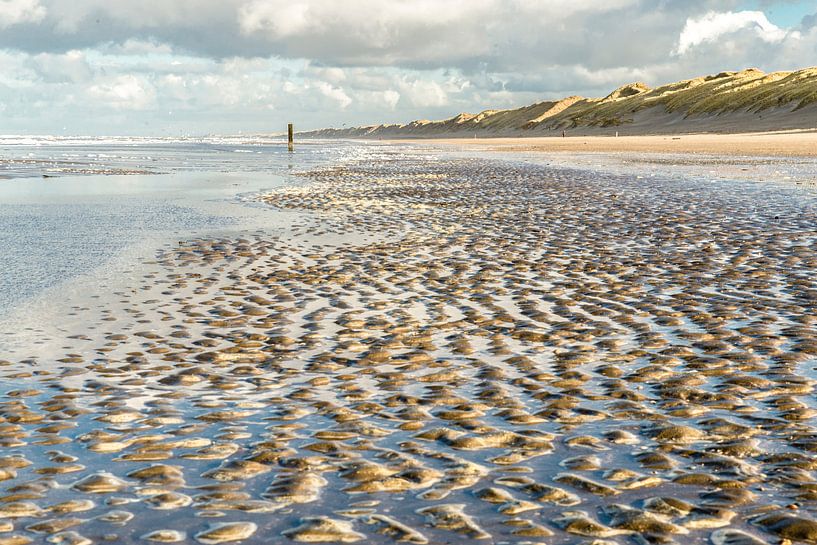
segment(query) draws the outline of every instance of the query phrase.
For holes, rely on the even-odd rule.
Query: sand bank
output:
[[[730,134],[705,134],[638,136],[570,136],[564,137],[453,139],[427,139],[395,140],[390,142],[453,146],[470,150],[483,150],[505,152],[541,152],[656,153],[679,153],[738,156],[817,157],[817,132],[777,132]]]

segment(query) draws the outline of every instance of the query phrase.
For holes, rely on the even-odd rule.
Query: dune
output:
[[[476,114],[462,113],[452,118],[438,121],[420,120],[404,124],[375,125],[340,129],[330,128],[301,133],[302,137],[333,138],[445,138],[559,136],[565,131],[571,135],[653,135],[710,132],[715,133],[736,133],[808,129],[817,128],[817,66],[800,70],[766,73],[755,68],[700,77],[651,88],[642,82],[626,84],[602,98],[569,97],[558,100],[549,100],[516,109],[496,110],[489,109]]]

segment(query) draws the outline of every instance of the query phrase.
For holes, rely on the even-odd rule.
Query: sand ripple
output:
[[[815,361],[817,357],[817,244],[813,196],[772,187],[684,180],[648,180],[507,162],[396,155],[380,149],[365,160],[302,175],[304,182],[262,197],[266,205],[298,213],[288,233],[253,232],[222,239],[184,241],[161,252],[148,274],[97,315],[87,309],[89,329],[61,340],[57,364],[13,356],[2,362],[0,413],[0,545],[198,541],[205,544],[302,542],[435,543],[474,541],[517,543],[712,543],[721,545],[817,541]]]

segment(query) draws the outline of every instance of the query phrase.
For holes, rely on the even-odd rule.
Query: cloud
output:
[[[316,83],[316,86],[322,95],[336,102],[338,107],[341,109],[347,108],[353,101],[346,93],[343,89],[334,86],[326,82],[321,81]]]
[[[508,67],[526,59],[536,60],[545,54],[591,59],[608,49],[597,47],[598,39],[608,37],[623,25],[659,27],[640,29],[644,35],[661,36],[683,23],[673,16],[644,18],[651,10],[665,16],[678,9],[669,3],[654,10],[656,0],[560,0],[408,0],[388,1],[366,0],[139,0],[48,0],[48,9],[43,18],[13,32],[0,34],[0,46],[35,52],[62,52],[73,49],[96,48],[113,44],[158,42],[188,54],[220,58],[256,56],[309,59],[328,66],[397,66],[419,68],[495,66]],[[715,0],[688,0],[685,6],[710,5]],[[632,35],[619,35],[614,39],[629,41]]]
[[[408,101],[411,106],[417,108],[435,108],[449,105],[450,102],[449,95],[443,85],[436,81],[419,78],[405,78],[397,83],[402,98]]]
[[[53,82],[66,82],[77,83],[87,81],[92,77],[92,71],[84,52],[73,50],[63,54],[41,53],[31,58],[31,63],[39,75],[44,81]]]
[[[788,35],[787,30],[780,28],[769,21],[764,12],[760,11],[718,12],[711,11],[701,17],[688,19],[680,35],[675,54],[682,55],[692,48],[706,42],[714,42],[725,35],[744,30],[752,31],[760,39],[769,43],[777,43],[783,41]]]
[[[311,11],[309,2],[284,2],[255,0],[239,8],[238,15],[239,24],[242,32],[249,34],[257,32],[265,32],[272,38],[279,39],[303,33],[311,27],[309,12]]]
[[[448,117],[462,111],[515,107],[565,95],[603,96],[624,82],[641,81],[654,85],[704,74],[755,66],[765,70],[790,69],[812,64],[817,46],[817,25],[807,17],[794,28],[775,27],[761,11],[742,11],[744,0],[470,0],[140,0],[9,0],[0,2],[0,58],[0,104],[5,104],[4,123],[18,132],[62,130],[63,125],[73,132],[223,132],[275,130],[287,121],[296,121],[299,128]]]
[[[0,28],[6,28],[15,25],[25,23],[35,23],[44,19],[47,13],[46,8],[39,4],[39,0],[0,0]]]
[[[805,16],[801,21],[801,25],[803,29],[808,30],[812,28],[817,27],[817,13],[816,13]]]
[[[114,53],[126,55],[168,55],[173,52],[172,47],[168,44],[160,43],[153,39],[144,40],[142,39],[126,39],[124,42],[120,43],[106,45],[103,49],[109,53]]]
[[[103,106],[115,109],[128,110],[144,110],[154,106],[157,98],[156,89],[146,78],[130,74],[125,74],[101,81],[88,87],[87,93],[90,99],[95,101]]]
[[[81,34],[90,35],[91,39],[108,34],[111,30],[118,31],[128,29],[125,39],[147,34],[143,30],[180,29],[187,28],[191,29],[207,27],[215,24],[223,27],[232,20],[240,2],[235,0],[47,0],[49,8],[48,15],[56,32],[64,35]]]

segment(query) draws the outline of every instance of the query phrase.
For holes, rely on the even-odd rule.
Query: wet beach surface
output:
[[[133,269],[141,257],[152,256],[163,243],[195,236],[229,234],[256,226],[269,227],[276,218],[269,214],[258,214],[259,205],[249,206],[252,196],[293,180],[288,177],[294,168],[308,169],[356,155],[355,145],[300,145],[296,154],[287,153],[286,146],[269,139],[231,137],[180,140],[140,138],[57,138],[51,137],[13,138],[0,136],[0,256],[4,262],[0,272],[0,321],[22,307],[31,315],[32,300],[46,298],[49,305],[63,298],[66,281],[111,269],[111,261],[118,261],[122,270]],[[101,282],[89,281],[86,290],[105,296],[105,289],[96,289]],[[4,329],[0,322],[0,344]]]
[[[815,400],[817,228],[814,191],[799,186],[626,175],[487,159],[446,157],[378,148],[368,157],[301,175],[302,183],[277,189],[259,198],[270,210],[293,214],[285,231],[254,230],[232,237],[191,239],[164,248],[129,288],[98,304],[73,310],[87,327],[52,343],[60,351],[50,360],[8,352],[0,369],[0,545],[30,543],[277,542],[446,543],[705,543],[740,545],[817,541]]]

